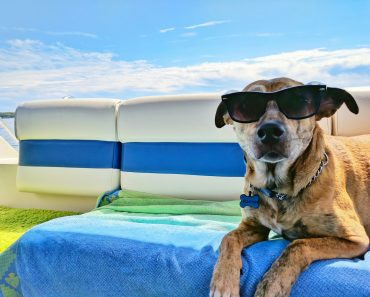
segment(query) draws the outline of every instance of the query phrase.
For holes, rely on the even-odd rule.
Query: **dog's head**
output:
[[[222,127],[226,124],[232,125],[234,129],[239,143],[243,149],[252,160],[261,161],[267,163],[277,163],[288,159],[295,160],[307,147],[312,138],[313,133],[315,126],[315,122],[324,117],[331,117],[344,102],[351,112],[358,113],[358,107],[354,99],[349,93],[344,90],[336,88],[327,88],[325,93],[320,102],[320,106],[317,113],[310,117],[298,120],[294,119],[289,119],[280,111],[276,102],[272,100],[267,102],[265,113],[256,122],[246,123],[242,123],[233,121],[228,113],[225,102],[221,102],[217,110],[215,118],[215,123],[218,128]],[[304,85],[302,83],[288,78],[278,78],[270,80],[258,80],[246,86],[242,92],[274,92],[288,88]]]

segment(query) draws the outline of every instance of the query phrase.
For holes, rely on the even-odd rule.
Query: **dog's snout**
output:
[[[262,124],[258,130],[257,131],[257,135],[260,140],[263,144],[275,144],[279,142],[284,134],[285,130],[282,124],[281,124],[277,122],[269,122]]]

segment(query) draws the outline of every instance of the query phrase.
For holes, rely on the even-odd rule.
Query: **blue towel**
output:
[[[214,221],[191,215],[180,216],[116,213],[105,210],[79,216],[60,218],[37,226],[29,231],[9,249],[0,256],[0,280],[1,296],[46,297],[105,297],[114,296],[139,297],[154,296],[162,297],[171,296],[208,296],[210,279],[218,255],[217,250],[221,240],[227,231],[236,225],[223,221]],[[307,270],[302,273],[292,289],[291,296],[341,296],[370,296],[370,251],[361,259],[339,259],[315,262]],[[241,280],[241,296],[253,296],[257,283],[271,264],[279,255],[288,243],[284,240],[272,240],[255,244],[242,252],[243,266]]]

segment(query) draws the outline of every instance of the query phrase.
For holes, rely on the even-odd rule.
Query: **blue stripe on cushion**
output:
[[[84,140],[20,140],[19,159],[19,165],[24,166],[62,167],[89,168],[114,168],[119,169],[121,161],[121,143],[110,141]]]
[[[123,144],[122,149],[122,171],[129,172],[152,173],[181,174],[211,176],[240,177],[244,176],[246,168],[243,159],[243,154],[239,145],[235,143],[189,143],[169,142],[147,143],[132,142]]]

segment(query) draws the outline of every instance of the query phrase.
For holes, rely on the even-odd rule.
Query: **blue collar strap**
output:
[[[259,189],[261,188],[254,188],[256,187],[251,186],[251,188],[253,187],[254,191],[255,191],[259,192],[268,197],[273,199],[281,201],[286,199],[288,196],[287,194],[279,193],[275,191],[271,190],[267,188]]]

